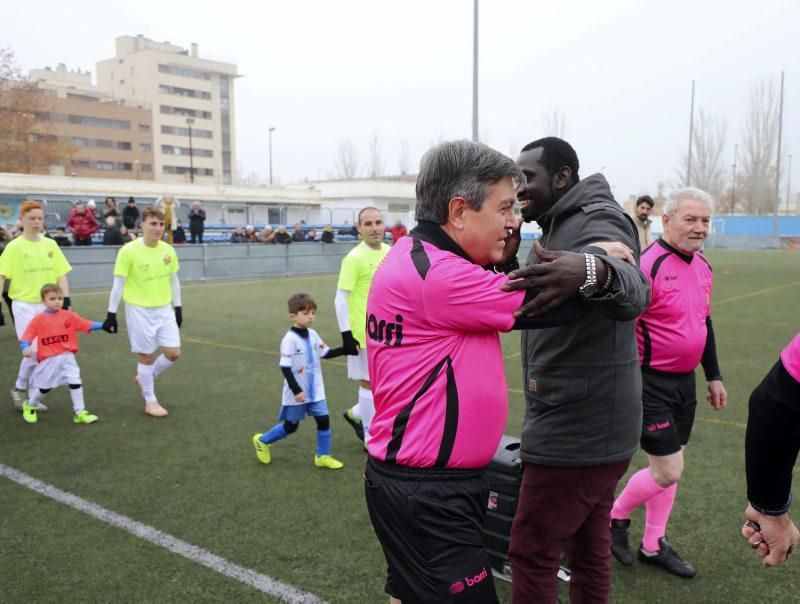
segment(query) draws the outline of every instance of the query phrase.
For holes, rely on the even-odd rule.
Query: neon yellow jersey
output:
[[[337,288],[351,292],[348,301],[350,326],[353,335],[362,348],[366,347],[365,333],[367,300],[372,279],[378,267],[390,249],[387,244],[382,243],[380,249],[376,250],[362,242],[350,251],[342,261]]]
[[[59,278],[67,274],[72,268],[54,240],[44,237],[37,241],[30,241],[21,235],[7,244],[3,252],[0,256],[0,274],[11,281],[8,295],[14,300],[30,303],[37,303],[41,301],[40,290],[43,285],[50,283],[57,283]]]
[[[178,258],[173,247],[161,240],[156,247],[145,246],[143,238],[138,238],[123,246],[118,252],[114,268],[114,275],[126,278],[123,293],[123,300],[127,303],[148,308],[160,307],[170,304],[172,300],[171,275],[179,270]]]

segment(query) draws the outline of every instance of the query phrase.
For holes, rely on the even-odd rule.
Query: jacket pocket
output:
[[[537,407],[546,406],[553,407],[587,398],[588,394],[588,381],[586,377],[577,376],[568,378],[562,377],[537,377],[529,374],[527,385],[527,393]]]

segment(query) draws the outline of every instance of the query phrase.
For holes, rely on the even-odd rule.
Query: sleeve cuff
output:
[[[760,514],[766,516],[780,516],[788,512],[791,506],[792,500],[792,495],[791,492],[789,498],[786,504],[779,509],[771,509],[763,507],[757,504],[750,500],[750,505]]]

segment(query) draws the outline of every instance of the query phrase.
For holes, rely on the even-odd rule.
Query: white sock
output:
[[[70,387],[70,395],[72,400],[73,410],[75,414],[76,414],[85,409],[84,396],[82,387],[75,389]]]
[[[164,354],[161,354],[156,360],[153,366],[154,370],[154,378],[157,377],[166,370],[170,368],[175,362],[166,358]]]
[[[44,398],[44,393],[41,392],[39,388],[30,388],[28,396],[28,404],[34,407]]]
[[[364,429],[364,441],[366,445],[370,441],[369,428],[375,412],[373,395],[371,390],[359,386],[359,414],[361,418]]]
[[[37,359],[30,357],[23,357],[23,358],[20,364],[18,375],[15,386],[19,390],[27,390],[31,375],[37,364]]]
[[[360,412],[359,409],[359,404],[358,402],[350,408],[350,414],[354,417],[360,420],[361,418]]]
[[[153,403],[157,401],[154,390],[154,366],[140,363],[137,366],[137,373],[144,397],[146,403]]]

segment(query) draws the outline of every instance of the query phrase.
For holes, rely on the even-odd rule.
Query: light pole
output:
[[[732,189],[731,214],[732,215],[734,214],[736,197],[736,172],[738,149],[738,144],[734,144],[734,157],[732,173]]]
[[[269,127],[268,132],[268,162],[269,184],[272,185],[273,183],[272,158],[272,132],[276,130],[276,127]]]
[[[787,179],[786,207],[786,215],[789,216],[789,204],[791,188],[791,172],[792,156],[790,153],[788,156]]]
[[[136,172],[136,180],[139,180],[140,176],[140,161],[138,160],[134,160],[133,162]]]
[[[194,118],[187,118],[186,121],[188,128],[189,140],[190,178],[190,182],[194,184],[193,154],[192,139],[192,125],[194,122]]]

